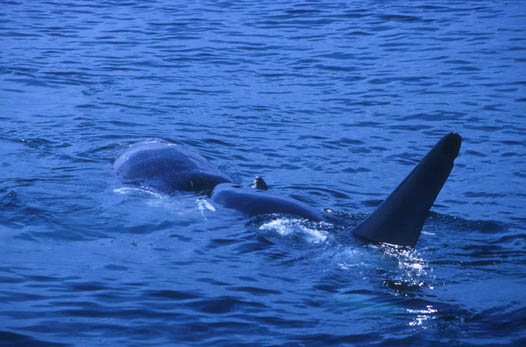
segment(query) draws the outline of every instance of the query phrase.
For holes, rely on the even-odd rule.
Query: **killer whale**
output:
[[[217,184],[233,182],[205,158],[198,154],[185,149],[178,145],[157,139],[153,139],[133,144],[120,154],[114,163],[114,171],[128,183],[137,183],[149,186],[165,192],[171,192],[179,190],[199,192],[212,190]]]
[[[215,167],[199,155],[165,142],[153,141],[133,145],[116,160],[114,167],[116,172],[124,178],[137,180],[151,184],[155,183],[169,189],[178,190],[211,191],[210,196],[212,202],[241,212],[248,216],[277,213],[293,215],[315,221],[325,221],[326,217],[308,205],[294,199],[278,196],[266,191],[266,184],[255,184],[255,188],[245,188],[234,184]],[[449,133],[440,139],[437,143],[402,182],[380,205],[369,217],[352,231],[355,236],[368,242],[381,243],[388,243],[396,245],[414,247],[418,240],[424,223],[430,209],[453,168],[454,161],[460,150],[462,140],[459,134]]]

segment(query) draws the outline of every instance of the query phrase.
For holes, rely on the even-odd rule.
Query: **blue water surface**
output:
[[[128,1],[0,1],[0,342],[6,345],[147,346],[172,345],[263,345],[318,346],[354,344],[417,345],[526,345],[526,1],[358,1],[336,2],[298,1]],[[126,186],[113,173],[112,162],[129,144],[149,138],[165,139],[204,155],[237,183],[248,186],[255,175],[263,176],[273,192],[293,197],[344,219],[344,225],[311,222],[283,216],[249,218],[211,204],[206,195],[190,193],[163,194],[148,187]],[[440,137],[452,130],[461,134],[464,141],[452,175],[435,203],[415,250],[362,244],[349,231],[375,209]]]

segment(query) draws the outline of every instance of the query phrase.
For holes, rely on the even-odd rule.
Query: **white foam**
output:
[[[201,199],[197,199],[196,202],[203,218],[206,220],[205,212],[206,210],[214,212],[216,211],[216,209],[208,200],[200,198]]]
[[[160,194],[153,191],[141,188],[123,187],[121,188],[117,188],[112,191],[115,193],[117,193],[125,195],[133,193],[144,193],[150,195],[159,199],[163,199],[163,195]]]
[[[304,221],[300,219],[295,219],[282,218],[273,220],[264,224],[259,227],[259,230],[266,231],[273,231],[283,236],[289,236],[295,234],[302,234],[307,242],[317,243],[324,242],[327,238],[329,234],[326,231],[308,227],[304,225]]]

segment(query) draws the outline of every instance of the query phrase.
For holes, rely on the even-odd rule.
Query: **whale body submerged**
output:
[[[138,182],[149,185],[164,191],[188,190],[208,193],[212,201],[225,207],[235,209],[250,217],[258,215],[274,213],[292,215],[315,221],[325,221],[326,217],[315,209],[297,200],[273,194],[265,190],[246,188],[236,185],[216,167],[198,154],[171,143],[158,140],[153,140],[132,145],[119,156],[114,164],[115,172],[129,182]],[[437,143],[402,182],[380,205],[368,218],[353,230],[353,234],[366,241],[378,243],[383,242],[396,245],[415,247],[430,209],[453,168],[454,161],[459,152],[462,140],[458,134],[450,133],[440,139]]]

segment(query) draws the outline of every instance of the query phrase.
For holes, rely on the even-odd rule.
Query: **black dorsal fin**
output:
[[[414,247],[420,235],[422,227],[430,209],[453,168],[453,163],[459,152],[462,140],[457,133],[449,133],[440,140],[403,181],[387,198],[366,220],[353,230],[354,234],[366,240],[376,242],[383,242],[397,245]]]

